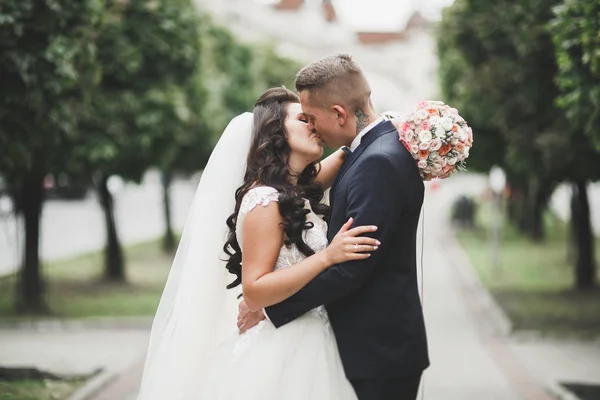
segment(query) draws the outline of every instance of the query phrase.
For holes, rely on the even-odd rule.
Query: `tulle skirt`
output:
[[[325,312],[322,308],[310,312],[277,330],[270,321],[265,320],[243,334],[234,333],[230,339],[224,342],[214,356],[208,376],[198,378],[198,390],[192,400],[357,400],[356,396],[351,385],[345,376],[332,330]]]

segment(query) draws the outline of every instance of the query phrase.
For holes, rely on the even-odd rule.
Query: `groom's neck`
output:
[[[370,124],[377,120],[380,116],[372,107],[368,106],[369,107],[356,107],[354,111],[355,119],[356,117],[355,124],[355,137],[359,134]]]

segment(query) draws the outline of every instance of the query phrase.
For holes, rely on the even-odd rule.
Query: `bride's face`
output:
[[[305,162],[307,165],[320,159],[323,153],[323,144],[319,137],[309,129],[308,121],[299,103],[289,103],[287,110],[287,116],[285,121],[285,125],[288,135],[288,142],[292,152],[291,158],[300,162]]]

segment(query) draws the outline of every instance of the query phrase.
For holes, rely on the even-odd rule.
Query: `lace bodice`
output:
[[[245,216],[257,206],[265,206],[274,201],[278,201],[278,194],[277,190],[271,187],[261,186],[249,190],[242,200],[236,226],[236,234],[241,248],[243,241],[242,227]],[[316,252],[323,250],[327,245],[327,224],[313,212],[310,206],[310,202],[306,200],[305,208],[311,210],[307,216],[307,220],[313,223],[314,227],[303,232],[304,242]],[[305,257],[298,249],[296,245],[288,247],[284,245],[281,249],[275,267],[276,270],[282,268],[288,267],[303,260]]]
[[[264,186],[262,187],[256,187],[248,191],[241,203],[236,225],[236,233],[239,245],[243,247],[243,234],[242,229],[245,217],[251,211],[258,206],[266,206],[274,201],[278,201],[279,194],[276,189]],[[305,207],[310,210],[306,218],[314,224],[313,228],[303,231],[303,240],[316,252],[323,250],[328,245],[327,238],[327,224],[313,212],[310,206],[310,202],[306,200]],[[271,324],[268,320],[263,320],[259,324],[242,334],[236,342],[234,348],[234,360],[238,360],[252,345],[254,341],[260,334],[267,324]],[[298,249],[296,245],[292,245],[288,247],[284,245],[280,250],[274,270],[285,268],[300,262],[306,258]],[[328,316],[324,307],[320,306],[308,312],[305,317],[316,317],[323,321],[323,327],[328,334],[332,334]]]

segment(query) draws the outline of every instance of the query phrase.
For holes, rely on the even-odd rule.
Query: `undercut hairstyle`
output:
[[[308,91],[310,99],[322,106],[327,107],[333,104],[337,104],[351,108],[361,107],[367,108],[371,94],[371,89],[360,66],[347,54],[337,54],[314,62],[301,69],[296,76],[295,84],[297,92]]]

